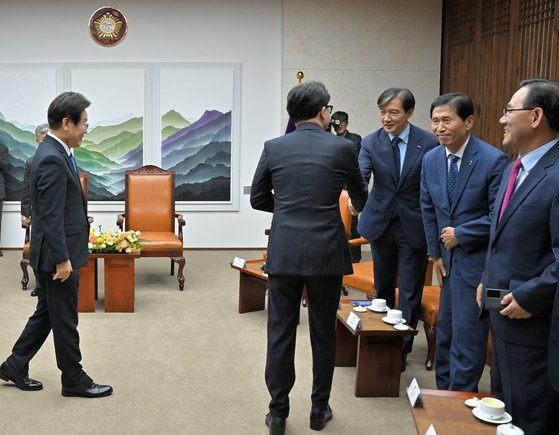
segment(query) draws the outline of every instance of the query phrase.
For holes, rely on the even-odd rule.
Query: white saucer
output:
[[[395,330],[405,331],[409,329],[409,327],[401,323],[398,323],[393,326]]]
[[[395,325],[399,323],[406,323],[406,320],[402,318],[400,321],[393,321],[388,319],[388,317],[383,317],[382,320],[384,322],[393,325]]]
[[[356,306],[352,309],[355,311],[361,313],[367,312],[367,308],[366,308],[362,306]]]
[[[481,402],[481,400],[473,397],[464,401],[465,405],[471,408],[474,408],[479,406]]]
[[[512,419],[511,415],[505,412],[505,414],[499,418],[492,418],[483,413],[479,407],[476,407],[472,409],[472,411],[473,415],[479,419],[486,422],[494,424],[501,424],[508,423],[512,421]]]
[[[386,307],[382,309],[376,309],[372,307],[372,305],[368,306],[367,308],[370,310],[377,313],[384,313],[386,312],[391,308],[387,307]]]

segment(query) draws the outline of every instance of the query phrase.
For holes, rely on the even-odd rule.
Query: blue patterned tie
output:
[[[73,153],[71,153],[69,157],[72,163],[73,167],[75,173],[77,173],[77,167],[75,159]]]
[[[394,155],[397,172],[396,170],[396,173],[399,179],[399,177],[401,170],[401,157],[399,145],[398,145],[401,139],[397,136],[396,136],[392,139],[391,143]]]
[[[460,158],[452,154],[449,155],[450,161],[450,165],[448,173],[447,182],[448,193],[449,199],[450,204],[452,204],[456,191],[456,187],[458,175],[458,170],[457,161]]]

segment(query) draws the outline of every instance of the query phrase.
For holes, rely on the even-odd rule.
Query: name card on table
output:
[[[233,264],[233,266],[241,268],[245,268],[246,262],[244,259],[238,257],[234,257]]]
[[[361,328],[361,320],[355,313],[351,312],[350,313],[347,319],[347,324],[355,331]]]
[[[425,433],[425,435],[437,435],[437,433],[435,429],[433,424],[431,424]]]
[[[417,407],[415,406],[423,407],[423,404],[421,398],[421,392],[417,381],[415,377],[413,379],[409,386],[406,390],[407,390],[407,395],[410,402],[411,407]]]

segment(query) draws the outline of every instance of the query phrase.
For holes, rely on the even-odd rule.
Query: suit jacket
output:
[[[556,363],[559,359],[559,291],[556,291],[555,300],[552,315],[552,320],[550,333],[549,350],[549,365],[548,363],[551,381],[555,390],[559,393],[559,364]]]
[[[345,134],[344,139],[351,140],[354,144],[354,150],[357,156],[359,156],[361,145],[362,139],[360,135],[352,132],[346,131],[346,136]]]
[[[358,211],[364,206],[367,193],[366,185],[360,174],[356,155],[353,151],[353,143],[325,132],[317,124],[305,123],[298,126],[294,132],[266,142],[252,182],[251,195],[251,204],[253,208],[273,213],[265,271],[270,274],[310,276],[352,274],[352,267],[350,253],[339,209],[339,197],[342,189],[346,184],[354,206]]]
[[[5,197],[5,180],[4,173],[8,171],[9,165],[9,155],[7,146],[4,143],[0,142],[0,200],[3,200]]]
[[[499,190],[495,202],[495,212],[492,216],[490,235],[483,282],[486,288],[510,289],[519,305],[534,315],[527,319],[510,319],[499,314],[498,310],[491,310],[492,329],[503,339],[513,343],[532,346],[548,346],[552,307],[559,280],[559,141],[552,147],[537,163],[513,194],[499,223],[498,218],[512,165],[504,172]],[[482,316],[484,304],[482,300]]]
[[[30,263],[34,269],[49,272],[55,272],[57,264],[70,260],[74,270],[88,263],[88,223],[86,215],[86,205],[78,175],[74,170],[68,155],[62,145],[53,138],[47,135],[35,155],[32,163],[31,176],[32,224],[30,252]]]
[[[21,202],[20,208],[22,216],[31,217],[31,197],[30,186],[31,168],[33,160],[33,156],[26,160],[24,170],[24,176],[22,185]]]
[[[422,221],[420,205],[420,180],[422,160],[425,153],[437,146],[437,140],[434,135],[410,124],[410,132],[405,156],[401,174],[398,178],[394,156],[389,136],[382,128],[365,137],[362,142],[361,151],[359,155],[359,164],[363,176],[368,183],[372,172],[374,176],[373,186],[369,195],[364,209],[359,218],[358,231],[364,237],[374,242],[384,232],[394,215],[398,215],[404,232],[411,246],[415,249],[426,249],[425,235],[422,230]]]
[[[454,200],[450,205],[447,186],[447,159],[445,147],[440,145],[425,154],[423,161],[420,202],[429,255],[433,258],[442,258],[447,273],[451,273],[452,263],[460,268],[461,275],[471,287],[477,287],[481,279],[489,239],[490,217],[503,172],[508,161],[508,157],[496,148],[471,135],[462,157]],[[442,229],[449,226],[455,228],[455,235],[459,243],[450,253],[445,247],[440,238]]]

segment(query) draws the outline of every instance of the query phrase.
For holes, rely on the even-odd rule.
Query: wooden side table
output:
[[[265,260],[247,260],[244,268],[240,268],[230,263],[230,266],[240,272],[239,285],[239,313],[243,313],[255,311],[264,310],[265,306],[265,295],[267,287],[267,277],[264,273],[261,268]]]

